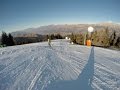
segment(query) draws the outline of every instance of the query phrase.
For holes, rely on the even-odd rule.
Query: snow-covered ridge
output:
[[[101,48],[97,47],[89,47],[77,45],[72,45],[66,40],[56,40],[52,41],[52,47],[48,46],[47,42],[38,43],[15,46],[3,48],[0,48],[0,90],[82,90],[120,90],[120,51],[115,51]]]

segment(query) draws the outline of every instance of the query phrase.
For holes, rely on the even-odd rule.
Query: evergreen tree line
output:
[[[51,34],[46,36],[48,40],[49,39],[53,40],[56,39],[63,39],[64,37],[62,35],[58,34]]]
[[[0,39],[1,43],[0,47],[7,46],[19,45],[33,43],[39,42],[46,41],[49,39],[53,40],[56,39],[63,39],[63,36],[59,34],[55,34],[43,35],[37,35],[37,37],[23,37],[25,36],[21,37],[14,37],[13,39],[13,37],[10,33],[8,34],[4,32],[2,32],[1,41]]]
[[[59,34],[51,34],[47,35],[37,35],[37,37],[16,37],[14,38],[15,42],[16,45],[20,45],[25,44],[33,43],[47,41],[49,39],[53,40],[56,39],[64,39],[62,38],[64,37]]]
[[[92,45],[94,46],[107,47],[111,47],[112,46],[120,48],[120,36],[117,36],[116,32],[114,30],[110,35],[108,28],[105,29],[97,31],[95,31],[92,33],[91,34],[91,38],[89,34],[90,33],[85,33],[81,34],[83,33],[78,34],[74,34],[72,33],[69,37],[71,38],[71,42],[82,45],[84,45],[85,42],[86,44],[86,40],[90,39],[92,41]]]
[[[82,45],[84,45],[85,42],[86,44],[86,40],[91,39],[92,43],[92,45],[96,46],[107,47],[113,46],[115,47],[119,47],[120,49],[120,37],[116,35],[116,33],[114,30],[110,35],[108,28],[105,29],[97,31],[93,31],[95,32],[91,33],[91,37],[89,37],[89,33],[82,33],[78,34],[70,33],[72,34],[67,36],[71,38],[71,42]],[[6,32],[2,32],[1,40],[1,44],[5,46],[11,46],[15,45],[16,42],[17,45],[22,44],[34,43],[36,42],[47,41],[47,39],[52,39],[50,40],[59,39],[63,39],[64,37],[62,35],[58,34],[53,34],[45,35],[38,37],[35,38],[29,37],[28,36],[26,40],[26,36],[24,40],[24,37],[20,38],[19,37],[14,40],[13,36],[9,33],[9,34],[4,33]]]
[[[1,44],[4,46],[11,46],[15,45],[13,37],[10,33],[8,34],[7,34],[4,32],[2,32],[1,40]]]

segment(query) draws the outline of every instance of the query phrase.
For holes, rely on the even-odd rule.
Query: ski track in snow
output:
[[[53,40],[52,43],[52,47],[48,46],[47,42],[38,43],[21,45],[19,46],[13,46],[4,48],[0,48],[0,90],[120,90],[120,51],[109,50],[107,49],[96,47],[89,47],[77,45],[72,45],[66,40]]]

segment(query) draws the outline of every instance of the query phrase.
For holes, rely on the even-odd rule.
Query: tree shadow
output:
[[[83,69],[77,80],[66,81],[54,82],[50,84],[46,90],[93,90],[91,85],[92,83],[93,78],[94,74],[94,47],[92,47],[91,50],[88,60],[88,62],[84,68]]]

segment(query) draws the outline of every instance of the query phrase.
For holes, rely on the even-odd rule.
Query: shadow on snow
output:
[[[83,69],[77,80],[66,81],[54,82],[49,85],[48,88],[45,89],[50,90],[93,90],[91,86],[93,78],[94,72],[94,47],[92,47],[91,50],[88,60],[88,62],[84,68]]]

